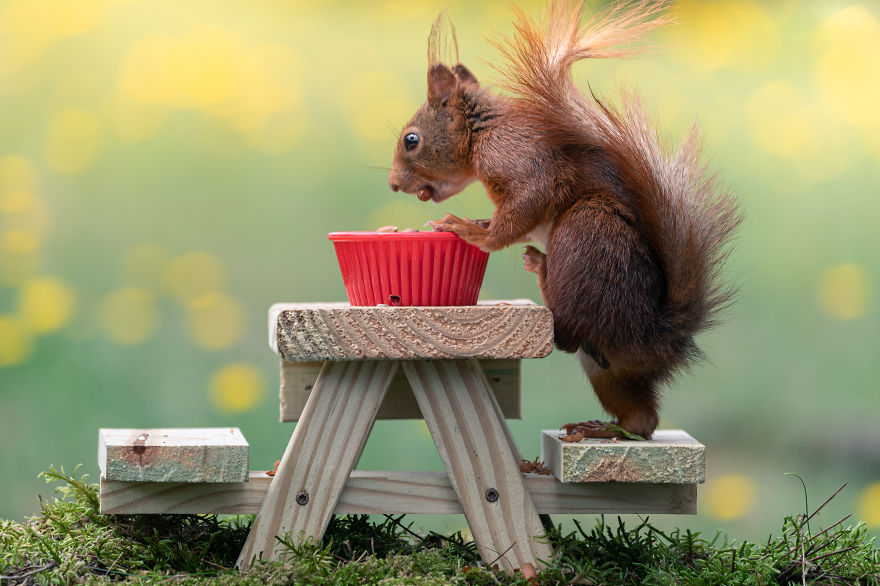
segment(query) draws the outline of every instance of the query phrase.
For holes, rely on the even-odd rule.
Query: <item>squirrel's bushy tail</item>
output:
[[[655,28],[671,23],[672,19],[664,14],[666,6],[665,0],[640,0],[632,4],[615,2],[605,11],[581,25],[583,0],[550,0],[544,16],[544,30],[518,7],[514,6],[516,17],[514,37],[500,37],[493,43],[506,58],[507,68],[499,68],[505,79],[504,87],[512,91],[521,99],[537,106],[565,107],[582,103],[581,95],[572,82],[570,71],[575,62],[588,58],[628,57],[644,50],[630,45]]]
[[[616,2],[603,13],[581,26],[581,2],[566,0],[551,1],[542,28],[518,9],[514,36],[495,43],[507,59],[503,86],[514,93],[520,111],[548,133],[548,139],[564,147],[584,147],[600,151],[617,170],[621,194],[637,212],[642,233],[656,254],[666,279],[667,293],[662,301],[654,355],[663,363],[682,366],[699,353],[691,337],[713,323],[718,311],[729,302],[733,291],[720,283],[719,274],[726,255],[725,246],[741,219],[734,199],[722,190],[701,159],[699,134],[694,128],[674,151],[665,148],[636,98],[625,94],[620,110],[591,95],[586,96],[572,83],[571,66],[580,59],[629,56],[640,51],[629,46],[643,35],[672,20],[665,14],[666,2],[642,0],[630,3]]]

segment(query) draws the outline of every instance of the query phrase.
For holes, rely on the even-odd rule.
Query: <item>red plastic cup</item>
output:
[[[472,305],[476,303],[489,255],[450,232],[379,233],[375,232],[335,232],[327,235],[334,245],[350,304],[354,306],[373,306],[381,304],[405,306],[429,306]]]

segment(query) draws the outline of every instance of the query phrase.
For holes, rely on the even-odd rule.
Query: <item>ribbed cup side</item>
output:
[[[475,303],[475,299],[471,303],[472,294],[478,291],[479,283],[475,290],[472,283],[474,277],[473,272],[473,256],[467,248],[462,247],[461,252],[461,258],[459,262],[459,273],[458,277],[459,283],[459,289],[456,304],[467,305]]]
[[[334,246],[339,264],[342,278],[349,300],[352,305],[366,305],[365,300],[361,275],[359,273],[359,264],[356,256],[357,252],[350,242],[334,242]]]
[[[476,304],[487,265],[489,254],[482,251],[475,247],[468,249],[468,255],[470,259],[470,270],[467,279],[469,285],[468,300],[465,305]]]
[[[476,303],[489,255],[461,240],[402,239],[390,238],[386,240],[334,240],[334,246],[349,301],[354,306],[374,306],[380,304],[392,304],[392,296],[397,296],[401,306],[422,306],[471,305]]]

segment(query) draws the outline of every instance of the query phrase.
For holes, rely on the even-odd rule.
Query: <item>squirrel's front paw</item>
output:
[[[481,246],[487,230],[468,218],[460,218],[452,214],[448,214],[441,220],[427,222],[433,227],[434,231],[453,232],[469,243],[477,246]]]
[[[464,225],[468,223],[468,220],[460,218],[452,214],[447,214],[443,219],[430,221],[426,225],[431,225],[434,231],[443,232],[457,232],[456,228]]]

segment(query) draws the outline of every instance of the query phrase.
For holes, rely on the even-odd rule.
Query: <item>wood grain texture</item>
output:
[[[250,472],[250,482],[234,483],[175,483],[100,481],[100,511],[105,514],[257,514],[273,479],[263,472]],[[524,481],[538,512],[545,514],[662,514],[696,514],[696,485],[631,483],[561,483],[552,476],[527,474]],[[462,514],[463,510],[446,472],[390,471],[352,471],[334,510],[334,514]]]
[[[693,484],[659,484],[614,482],[604,483],[560,483],[554,476],[527,474],[526,484],[539,513],[545,514],[697,514],[697,486]]]
[[[280,412],[281,421],[295,421],[299,419],[322,366],[323,362],[290,362],[281,360]],[[520,359],[484,359],[479,362],[505,418],[518,420],[521,416]],[[421,419],[422,415],[405,375],[400,369],[395,373],[376,419]]]
[[[599,439],[586,439],[579,442],[567,443],[560,440],[561,433],[557,430],[544,430],[542,434],[542,458],[549,469],[561,482],[628,482],[693,484],[705,482],[705,446],[681,430],[658,430],[650,441],[614,441]]]
[[[272,479],[263,472],[250,471],[248,482],[222,483],[128,482],[100,479],[100,513],[105,514],[257,514],[265,498]]]
[[[282,359],[293,362],[335,360],[381,359],[498,358],[538,358],[546,356],[552,349],[552,316],[549,310],[525,299],[499,302],[487,302],[474,306],[426,307],[353,307],[343,303],[301,304],[275,304],[270,310],[270,345]]]
[[[130,481],[184,482],[198,483],[205,482],[242,482],[248,480],[248,444],[239,428],[219,428],[99,429],[98,460],[101,476],[109,480]]]
[[[544,533],[536,510],[519,469],[519,454],[476,359],[472,360],[408,361],[402,364],[465,515],[483,560],[490,564],[496,561],[509,573],[527,563],[540,567],[553,554],[550,546],[533,538]],[[489,498],[490,491],[495,493],[496,499]]]
[[[276,537],[290,536],[296,543],[308,538],[321,539],[344,486],[357,462],[398,363],[393,361],[363,361],[359,362],[329,362],[324,364],[304,410],[302,419],[296,427],[238,560],[239,567],[247,568],[256,555],[270,560],[275,558]],[[298,504],[297,497],[301,492],[309,496],[307,502]]]

